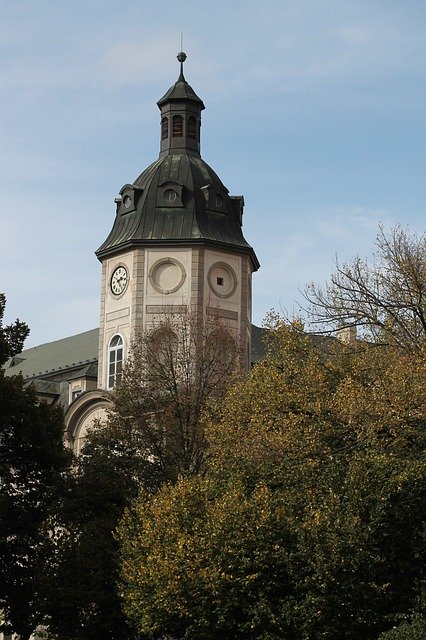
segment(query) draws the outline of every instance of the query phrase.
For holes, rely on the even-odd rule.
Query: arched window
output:
[[[163,117],[161,121],[161,136],[162,140],[167,139],[168,135],[168,118],[164,117]]]
[[[189,139],[196,139],[196,119],[193,115],[188,118],[188,122],[187,135]]]
[[[175,137],[182,137],[183,133],[183,120],[182,116],[178,115],[174,115],[176,116],[173,116],[173,123],[172,136]]]
[[[111,389],[121,383],[123,360],[123,340],[120,335],[116,335],[110,340],[108,363],[108,389]]]

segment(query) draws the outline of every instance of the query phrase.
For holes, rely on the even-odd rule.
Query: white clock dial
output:
[[[122,266],[118,266],[114,271],[111,277],[110,284],[111,291],[115,295],[119,295],[124,292],[127,286],[128,280],[128,275],[127,270]]]

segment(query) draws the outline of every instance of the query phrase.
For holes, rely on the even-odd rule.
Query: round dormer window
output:
[[[216,194],[214,200],[214,205],[217,209],[218,208],[222,207],[223,203],[223,198],[220,194]]]
[[[132,200],[131,202],[131,197],[128,195],[126,195],[123,200],[124,207],[127,209],[129,209],[131,206]]]
[[[173,203],[177,198],[177,193],[172,189],[167,189],[164,193],[164,199],[169,203]]]

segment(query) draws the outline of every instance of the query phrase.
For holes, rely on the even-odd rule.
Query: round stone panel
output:
[[[171,294],[178,290],[184,283],[186,276],[185,268],[178,260],[171,258],[163,258],[153,264],[149,272],[149,278],[152,286],[157,292],[165,294]]]

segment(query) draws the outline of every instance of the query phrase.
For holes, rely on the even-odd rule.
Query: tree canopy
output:
[[[28,325],[18,319],[13,323],[3,326],[3,320],[6,303],[6,297],[4,293],[0,293],[0,367],[6,362],[8,358],[20,353],[22,350],[25,339],[28,337],[30,331]]]
[[[43,402],[39,402],[33,390],[24,386],[21,376],[6,377],[4,370],[0,368],[0,563],[2,567],[2,576],[0,584],[0,608],[3,612],[6,629],[12,630],[24,639],[28,638],[39,622],[40,612],[37,593],[42,564],[43,523],[50,508],[52,491],[62,471],[70,460],[63,444],[63,415],[61,409],[52,407]],[[5,297],[0,295],[0,359],[4,363],[7,358],[20,352],[28,330],[26,324],[18,321],[12,325],[2,328]]]
[[[389,347],[378,349],[364,343],[357,350],[328,338],[306,336],[295,322],[289,326],[279,321],[269,333],[269,354],[244,380],[229,390],[219,418],[212,421],[207,432],[211,456],[205,477],[185,478],[153,495],[142,495],[122,521],[119,531],[122,550],[122,591],[126,612],[142,638],[198,638],[206,640],[225,638],[325,640],[374,640],[402,613],[409,611],[418,593],[421,568],[424,463],[421,456],[426,418],[424,395],[426,359]]]

